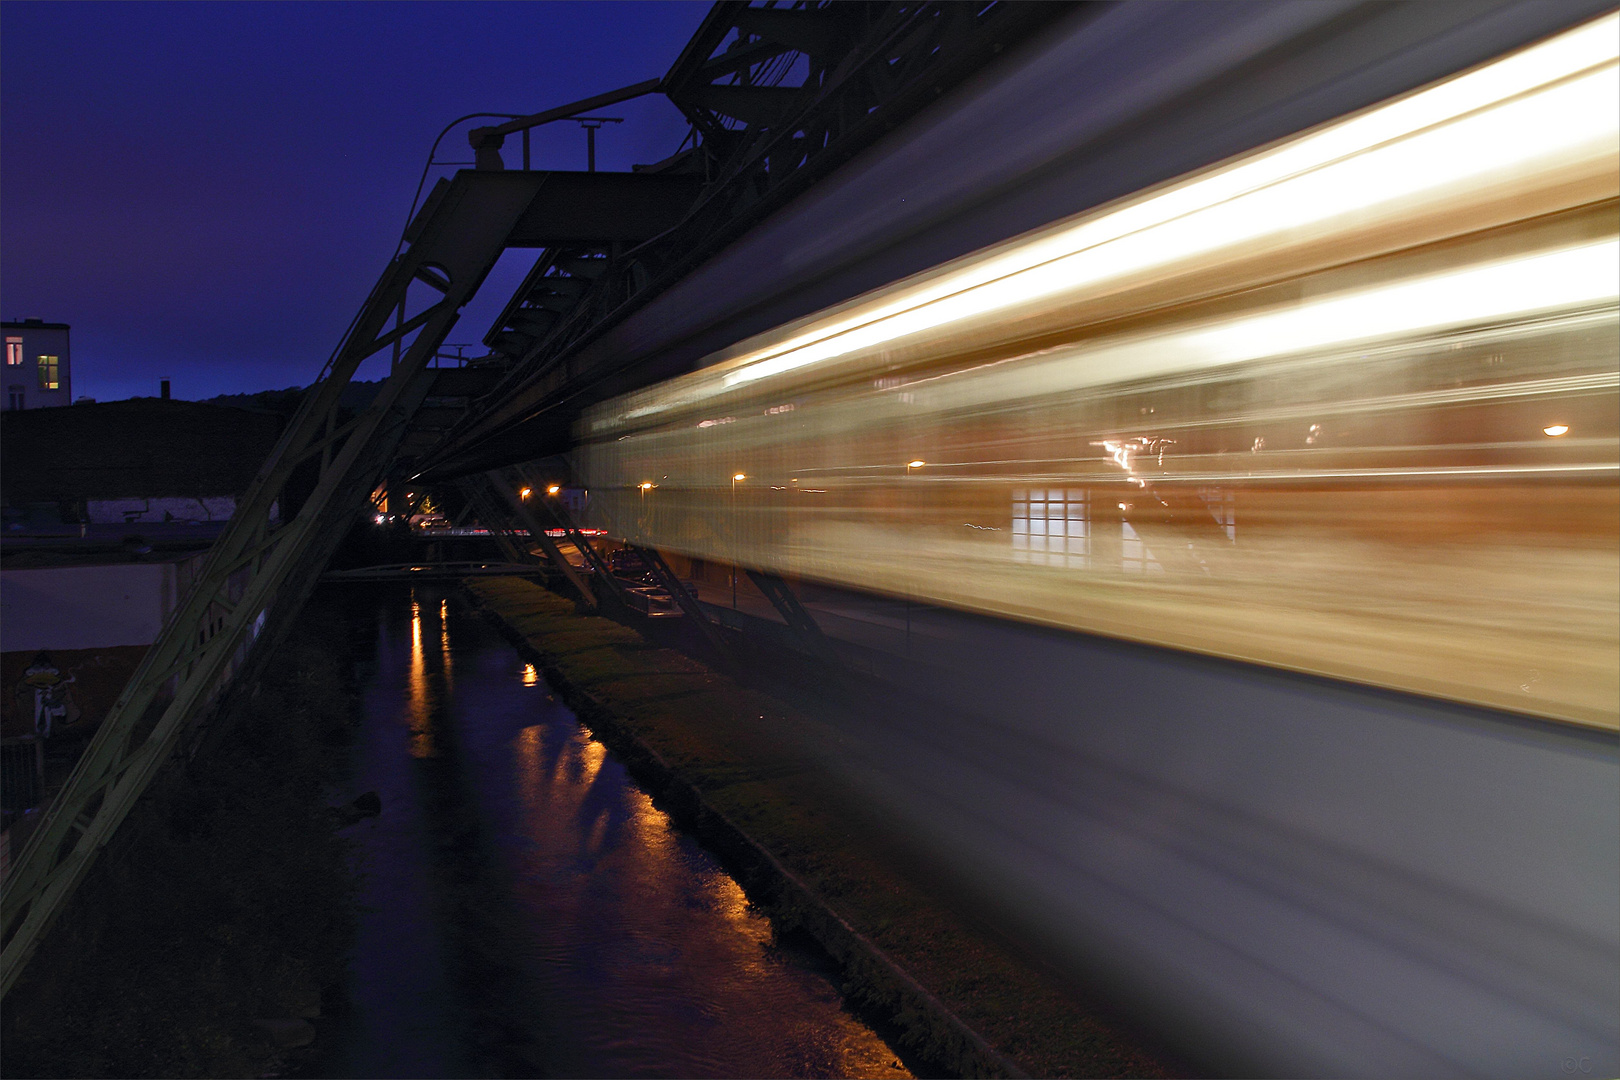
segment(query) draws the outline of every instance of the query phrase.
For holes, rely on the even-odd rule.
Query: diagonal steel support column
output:
[[[468,507],[486,527],[504,556],[512,563],[527,562],[531,556],[514,541],[510,534],[512,530],[509,515],[499,510],[495,500],[491,498],[485,485],[475,478],[465,477],[457,480],[457,485],[466,498]]]
[[[735,667],[737,663],[735,651],[697,599],[676,576],[659,553],[649,548],[630,547],[641,552],[660,580],[687,618],[722,662]],[[559,503],[548,501],[542,504],[562,529],[579,545],[589,545],[566,508]],[[623,593],[613,575],[587,546],[588,556],[598,568],[598,572],[623,602]]]
[[[653,548],[631,545],[653,568],[664,588],[669,592],[683,612],[698,628],[713,649],[728,663],[736,664],[735,651],[727,640],[723,637],[717,624],[711,619],[698,600],[672,570],[660,552]]]
[[[237,674],[258,668],[287,627],[391,459],[432,382],[424,369],[493,265],[540,185],[522,174],[462,174],[411,228],[411,248],[391,262],[210,552],[204,567],[114,705],[8,874],[0,900],[0,993],[8,992],[73,892],[141,796]],[[342,392],[362,362],[413,332],[417,334],[369,407],[351,424],[340,428],[335,421]],[[305,461],[319,461],[319,480],[291,521],[272,521],[272,507],[287,507],[287,481]],[[387,329],[395,311],[406,304],[408,288],[427,271],[442,294],[409,318],[405,332]]]
[[[566,558],[522,498],[520,492],[512,487],[498,471],[486,473],[489,484],[507,505],[554,565],[580,596],[587,606],[595,608],[598,604],[589,582]],[[595,561],[587,550],[586,558],[595,569]]]
[[[788,625],[811,652],[825,660],[837,664],[840,660],[832,643],[782,578],[775,574],[765,571],[746,569],[747,575],[783,617]]]
[[[567,539],[575,546],[592,570],[595,581],[605,588],[618,604],[627,609],[631,608],[624,587],[567,512],[556,500],[541,498],[538,502],[564,532]],[[519,479],[516,485],[507,480],[504,470],[493,470],[488,474],[492,482],[529,520],[532,512],[518,500],[514,499],[514,492],[523,487],[536,488],[522,466],[514,466],[511,471]],[[537,530],[543,534],[545,528],[536,521]]]

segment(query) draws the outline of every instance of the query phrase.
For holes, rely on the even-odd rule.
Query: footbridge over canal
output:
[[[375,490],[458,485],[502,537],[520,528],[587,603],[592,576],[546,537],[589,527],[656,560],[694,623],[723,623],[724,598],[678,587],[698,566],[723,567],[832,663],[861,648],[869,671],[917,703],[906,715],[859,717],[862,750],[841,760],[870,798],[934,850],[1002,927],[1124,1003],[1213,1070],[1290,1075],[1541,1075],[1620,1072],[1620,766],[1620,583],[1616,231],[1620,25],[1607,3],[1478,5],[717,4],[665,76],[470,133],[479,166],[438,182],[174,616],[4,883],[7,989],[106,841],[165,762],[205,745],[210,702],[264,661]],[[538,171],[509,141],[535,127],[657,92],[684,111],[694,135],[678,155],[629,173]],[[459,394],[429,364],[504,250],[534,248],[536,262],[484,339],[490,351]],[[392,353],[392,373],[364,413],[340,422],[338,397],[363,360]],[[320,479],[295,516],[269,516],[295,469],[314,463]],[[547,480],[589,499],[547,521]],[[870,636],[904,604],[904,647]]]

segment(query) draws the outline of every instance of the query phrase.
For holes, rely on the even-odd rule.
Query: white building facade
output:
[[[0,323],[5,339],[4,380],[6,394],[4,407],[7,412],[71,404],[71,367],[68,324],[46,322],[38,318]]]

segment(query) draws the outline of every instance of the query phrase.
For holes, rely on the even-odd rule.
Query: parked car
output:
[[[640,583],[658,584],[658,577],[646,560],[639,552],[631,549],[618,549],[607,554],[606,563],[609,570],[615,577]]]

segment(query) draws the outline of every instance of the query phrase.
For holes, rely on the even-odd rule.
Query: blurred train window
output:
[[[1228,540],[1235,542],[1236,525],[1235,496],[1231,490],[1224,490],[1219,487],[1203,487],[1198,489],[1198,495],[1216,522],[1224,532]]]
[[[1122,568],[1128,573],[1164,573],[1164,568],[1139,536],[1129,521],[1121,521],[1122,545]]]
[[[1050,565],[1084,568],[1089,564],[1090,544],[1089,500],[1087,489],[1063,488],[1036,488],[1013,490],[1012,539],[1015,560]]]

